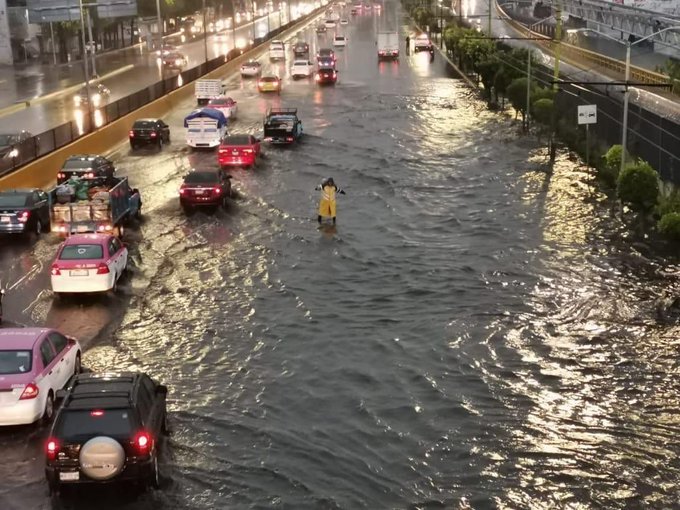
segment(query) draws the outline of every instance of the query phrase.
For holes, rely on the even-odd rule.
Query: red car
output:
[[[337,80],[337,71],[333,68],[319,68],[316,73],[315,78],[316,82],[320,85],[329,84],[335,84]]]
[[[179,191],[180,204],[187,213],[198,207],[209,207],[216,208],[221,205],[226,206],[227,200],[232,194],[231,177],[222,170],[196,170],[186,175]]]
[[[223,168],[230,166],[238,166],[251,167],[255,165],[257,159],[260,154],[260,140],[252,135],[232,135],[224,138],[218,150],[218,164]]]

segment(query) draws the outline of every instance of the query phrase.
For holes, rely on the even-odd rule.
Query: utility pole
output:
[[[158,43],[159,53],[161,65],[161,70],[163,65],[163,24],[161,15],[160,4],[160,0],[156,0],[157,20]]]
[[[488,9],[488,27],[487,31],[488,33],[488,37],[492,37],[491,25],[492,15],[492,4],[493,0],[489,0]]]
[[[209,61],[208,60],[207,37],[208,37],[207,32],[206,13],[206,9],[205,0],[202,0],[202,11],[203,21],[204,43],[204,48],[205,62]]]
[[[234,1],[235,0],[231,0],[232,12],[232,36],[233,48],[236,48],[236,33],[235,29],[236,19],[236,13]]]
[[[97,77],[96,64],[96,44],[93,39],[92,26],[92,21],[89,8],[87,8],[86,11],[88,30],[88,34],[92,59],[92,72],[93,76]]]
[[[83,47],[83,57],[87,100],[88,110],[88,114],[87,116],[89,124],[87,132],[91,130],[93,126],[92,120],[92,112],[89,70],[87,54],[86,53],[86,43],[84,14],[83,1],[79,0],[79,7],[81,26],[81,36]]]
[[[527,50],[527,80],[526,103],[526,129],[528,132],[529,126],[530,104],[531,79],[531,59],[532,57],[531,50]]]
[[[57,57],[55,41],[54,33],[53,28],[53,24],[54,23],[50,22],[51,46],[52,46],[53,60],[54,65],[57,65]]]
[[[558,0],[556,3],[556,22],[555,37],[554,39],[555,43],[554,56],[555,60],[553,81],[554,79],[553,88],[556,91],[558,88],[559,75],[560,59],[561,41],[562,33],[562,10],[560,1]]]

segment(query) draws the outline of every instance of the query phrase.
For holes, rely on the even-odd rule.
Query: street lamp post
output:
[[[625,41],[626,47],[625,73],[624,76],[624,100],[622,126],[621,159],[620,173],[625,169],[627,144],[628,117],[629,97],[629,88],[628,83],[630,79],[630,71],[631,47],[644,41],[652,38],[656,35],[667,31],[680,30],[680,25],[667,27],[657,31],[649,35],[636,40],[635,42]],[[578,29],[574,32],[593,32],[603,36],[616,42],[621,44],[621,40],[607,34],[586,28],[582,29]]]
[[[163,64],[163,27],[161,15],[160,4],[160,0],[156,0],[157,19],[158,29],[157,28],[158,36],[158,44],[160,59],[161,67],[161,71]]]
[[[83,1],[79,0],[79,7],[81,26],[81,36],[83,47],[83,56],[85,79],[87,103],[88,105],[88,120],[90,123],[88,131],[92,126],[92,109],[90,89],[90,79],[87,53],[85,30],[84,10],[83,5]]]
[[[206,4],[205,0],[202,0],[202,15],[203,19],[204,39],[204,49],[205,61],[207,64],[208,58],[207,38],[208,36],[207,32],[206,13]]]

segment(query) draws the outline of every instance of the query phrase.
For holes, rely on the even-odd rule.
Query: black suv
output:
[[[143,373],[121,372],[99,374],[89,373],[76,375],[69,383],[66,389],[57,392],[57,399],[62,398],[63,402],[55,417],[46,446],[46,475],[51,495],[59,493],[61,486],[132,481],[144,486],[159,487],[158,458],[162,435],[167,432],[166,423],[166,405],[167,387],[156,382]]]
[[[293,51],[295,56],[304,56],[309,54],[309,47],[308,43],[304,42],[298,42],[293,46]]]
[[[162,148],[163,143],[170,143],[170,128],[163,120],[147,118],[148,119],[139,119],[135,121],[129,133],[129,140],[132,151],[143,145],[151,144],[156,145],[159,150]]]
[[[81,179],[97,179],[114,177],[115,171],[115,167],[112,161],[102,156],[96,155],[72,155],[65,161],[57,175],[57,184],[61,184],[74,175],[78,175]]]

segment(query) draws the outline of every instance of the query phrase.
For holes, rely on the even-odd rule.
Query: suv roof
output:
[[[88,409],[94,406],[103,408],[120,407],[126,407],[133,404],[133,394],[142,374],[130,372],[119,372],[117,373],[104,373],[98,374],[92,373],[80,374],[69,384],[67,396],[63,404],[63,408],[78,409]]]

